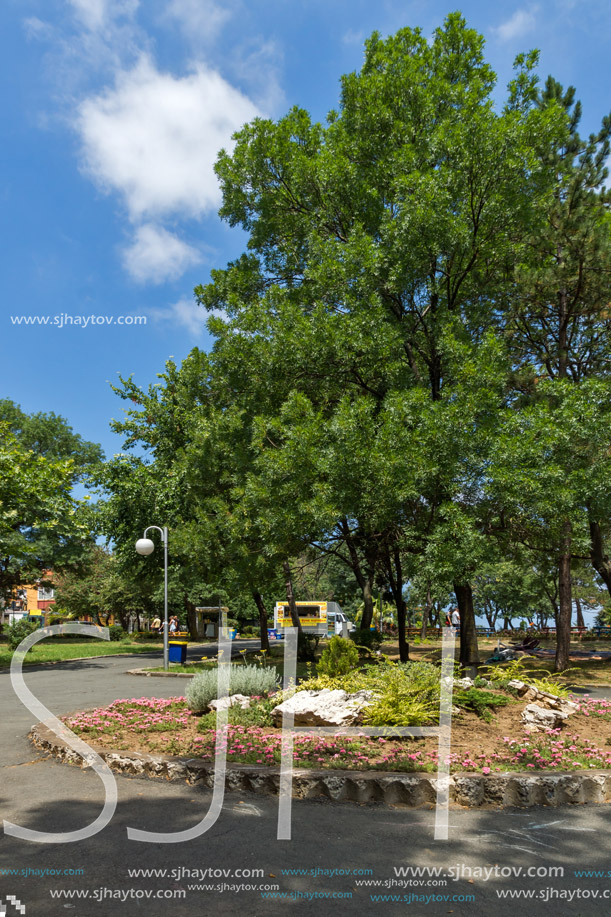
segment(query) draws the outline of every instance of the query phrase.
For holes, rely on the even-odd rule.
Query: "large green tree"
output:
[[[483,39],[453,13],[428,43],[419,30],[405,29],[385,40],[375,33],[367,43],[362,71],[343,77],[340,107],[329,114],[326,125],[313,123],[307,112],[295,108],[277,122],[258,119],[238,132],[233,154],[221,153],[217,169],[223,192],[222,217],[248,232],[248,251],[196,292],[201,303],[226,315],[210,323],[217,337],[215,355],[248,414],[260,415],[260,451],[282,450],[290,439],[295,462],[304,461],[294,437],[302,416],[310,411],[320,432],[354,424],[358,431],[341,463],[334,493],[327,478],[311,478],[308,490],[316,499],[306,502],[296,488],[291,499],[272,474],[258,473],[254,488],[268,518],[277,518],[287,539],[310,541],[345,536],[343,549],[361,569],[365,627],[372,613],[371,584],[377,572],[385,572],[396,596],[400,632],[404,626],[404,551],[424,553],[433,534],[462,608],[461,659],[467,665],[478,661],[470,581],[479,559],[473,507],[462,507],[455,475],[441,467],[412,498],[412,506],[367,469],[367,455],[392,410],[400,417],[404,402],[440,404],[439,419],[452,414],[453,342],[477,349],[494,317],[516,294],[514,274],[554,175],[540,150],[564,136],[565,114],[553,100],[541,108],[527,103],[533,91],[532,59],[521,58],[504,110],[498,112],[492,103],[495,75],[483,57]],[[378,503],[395,507],[387,517],[373,504],[376,485]],[[461,566],[460,546],[468,542],[474,550]],[[386,462],[391,466],[399,446],[390,440]],[[439,545],[443,537],[451,546],[444,552]],[[293,481],[305,476],[295,467]]]
[[[42,579],[46,571],[77,563],[89,532],[80,510],[82,506],[71,495],[75,472],[73,460],[47,457],[24,447],[4,423],[0,425],[0,595],[6,599],[14,587]]]
[[[66,419],[54,413],[39,412],[27,414],[16,403],[9,399],[0,399],[0,424],[5,424],[7,429],[12,433],[23,448],[50,459],[72,459],[74,480],[83,480],[103,459],[103,453],[99,444],[87,441],[74,431]]]

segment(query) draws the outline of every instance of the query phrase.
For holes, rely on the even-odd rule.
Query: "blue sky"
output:
[[[107,384],[131,372],[139,384],[153,382],[170,354],[180,361],[194,345],[208,346],[204,314],[193,305],[192,289],[244,248],[244,235],[223,225],[216,215],[221,196],[211,167],[220,146],[229,146],[232,132],[257,113],[279,118],[293,104],[308,108],[318,120],[337,104],[339,76],[361,66],[363,39],[375,29],[386,35],[405,25],[420,26],[428,36],[454,6],[447,3],[356,0],[34,0],[5,0],[0,4],[3,156],[0,184],[2,232],[1,392],[29,411],[54,411],[65,416],[79,434],[101,443],[108,454],[121,450],[121,441],[107,428],[110,418],[121,414],[121,404]],[[595,130],[609,109],[611,4],[599,0],[492,4],[470,0],[459,7],[469,22],[487,38],[487,55],[505,85],[516,53],[535,47],[541,49],[541,73],[575,85],[584,105],[583,131]],[[111,325],[63,326],[14,324],[10,316],[61,316],[109,317]],[[125,324],[142,315],[147,324]]]

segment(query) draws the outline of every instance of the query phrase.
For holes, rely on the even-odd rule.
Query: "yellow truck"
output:
[[[331,601],[299,601],[295,603],[303,632],[320,636],[342,635],[346,624],[347,633],[355,629],[355,625],[347,619],[338,603]],[[293,626],[288,602],[284,601],[276,603],[274,610],[274,628],[280,637],[284,628]]]

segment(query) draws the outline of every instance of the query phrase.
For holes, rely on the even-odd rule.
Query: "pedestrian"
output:
[[[451,627],[452,625],[451,617],[449,612],[446,612],[445,622],[445,626],[447,627]]]
[[[169,630],[170,636],[176,633],[178,629],[178,620],[177,616],[172,616],[170,619]]]
[[[460,628],[460,617],[459,610],[456,606],[452,611],[451,618],[451,625],[458,631]]]
[[[157,615],[152,622],[151,627],[152,632],[156,634],[158,634],[160,630],[161,626],[161,621],[160,619]]]

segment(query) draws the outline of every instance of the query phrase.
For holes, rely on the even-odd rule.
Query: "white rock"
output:
[[[558,710],[552,710],[533,704],[528,704],[522,712],[521,718],[527,730],[533,732],[540,732],[549,729],[555,729],[561,726],[568,715]]]
[[[474,687],[474,680],[468,677],[464,677],[460,679],[454,679],[454,686],[467,689]]]
[[[341,689],[324,689],[319,691],[299,691],[272,710],[272,716],[276,725],[281,725],[285,714],[292,713],[294,718],[294,725],[329,726],[348,726],[356,724],[364,707],[371,705],[372,691],[361,691],[351,694]]]
[[[520,695],[524,693],[529,687],[522,681],[518,679],[513,679],[508,682],[508,687],[513,689],[517,691]]]
[[[227,709],[233,706],[239,706],[242,708],[247,708],[251,706],[251,698],[240,694],[237,694],[218,699],[212,700],[209,705],[209,710],[222,710]]]

